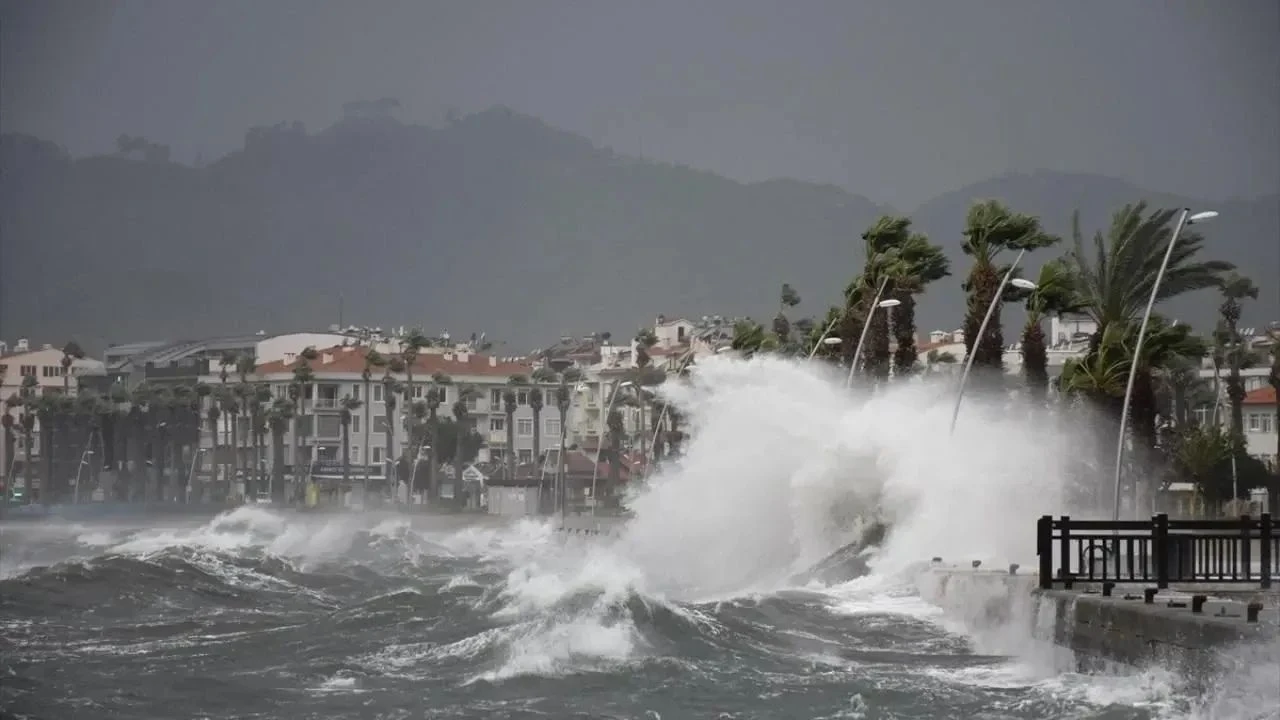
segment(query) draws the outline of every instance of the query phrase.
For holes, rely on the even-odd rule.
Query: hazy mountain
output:
[[[52,143],[14,134],[0,137],[0,337],[55,340],[72,336],[94,343],[323,326],[337,321],[341,304],[346,323],[419,326],[461,334],[484,330],[519,353],[565,333],[604,329],[627,334],[656,314],[770,314],[781,282],[794,284],[815,312],[834,299],[858,267],[860,231],[888,208],[835,187],[785,180],[743,185],[710,173],[623,157],[527,116],[496,108],[435,128],[408,126],[384,118],[349,119],[314,135],[295,123],[250,130],[244,148],[200,169],[167,162],[165,149],[131,137],[115,156],[73,159]],[[957,271],[966,265],[957,248],[968,199],[1000,196],[1017,209],[1042,214],[1052,229],[1067,231],[1071,210],[1080,207],[1090,229],[1125,201],[1176,202],[1106,178],[1042,173],[987,181],[928,202],[916,212],[917,224],[954,253]],[[1211,235],[1222,256],[1249,269],[1267,293],[1246,314],[1258,319],[1275,310],[1280,228],[1280,197],[1225,205]],[[920,328],[959,325],[958,280],[931,292],[922,306]],[[1214,309],[1210,300],[1186,318],[1203,321]]]

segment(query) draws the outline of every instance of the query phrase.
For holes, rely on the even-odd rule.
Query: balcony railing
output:
[[[335,398],[327,398],[321,397],[313,400],[311,407],[316,410],[334,410],[339,408],[339,401]]]

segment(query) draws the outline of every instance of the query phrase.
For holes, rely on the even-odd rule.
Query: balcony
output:
[[[330,410],[337,410],[339,406],[339,401],[335,398],[318,397],[309,404],[311,409],[323,411]]]

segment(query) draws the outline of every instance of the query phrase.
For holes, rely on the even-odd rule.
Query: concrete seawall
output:
[[[1280,612],[1275,593],[1228,591],[1217,592],[1211,588],[1174,588],[1156,595],[1147,604],[1141,585],[1119,586],[1106,598],[1098,587],[1080,586],[1072,590],[1041,590],[1035,574],[933,565],[916,579],[922,597],[940,607],[948,618],[960,622],[985,652],[1018,655],[1027,651],[1028,640],[1070,651],[1077,669],[1091,670],[1113,664],[1136,669],[1159,666],[1174,672],[1192,684],[1201,687],[1235,668],[1237,649],[1265,647],[1280,657]],[[1192,611],[1192,593],[1210,596],[1199,614]],[[1247,621],[1249,603],[1261,603],[1257,622]]]

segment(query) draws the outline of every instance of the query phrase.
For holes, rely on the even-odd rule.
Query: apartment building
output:
[[[1248,392],[1243,401],[1243,429],[1248,453],[1260,459],[1274,469],[1280,458],[1277,454],[1278,433],[1280,433],[1280,419],[1277,415],[1276,403],[1277,399],[1275,388],[1268,385],[1254,389]]]
[[[37,395],[68,392],[73,395],[78,391],[80,378],[99,374],[104,371],[101,361],[87,358],[74,359],[68,369],[63,367],[63,350],[47,343],[37,349],[32,347],[27,339],[17,340],[12,353],[0,354],[0,413],[9,413],[17,424],[18,409],[10,410],[5,402],[10,396],[20,396],[23,384],[29,376],[36,381],[35,391]],[[0,437],[0,478],[8,478],[15,459],[23,457],[26,439],[18,435],[11,444]],[[39,455],[40,428],[38,422],[33,434],[31,451],[33,458]]]
[[[449,377],[450,383],[437,386],[442,393],[441,416],[452,416],[451,406],[458,400],[461,387],[475,390],[467,400],[470,424],[485,440],[477,462],[498,462],[513,452],[520,462],[534,461],[534,415],[530,400],[532,392],[542,391],[544,407],[537,420],[540,424],[542,450],[557,446],[561,424],[553,395],[556,384],[532,382],[533,364],[522,358],[508,358],[458,351],[420,354],[412,368],[414,380],[411,402],[425,399],[437,372]],[[409,410],[399,396],[390,422],[387,417],[381,369],[375,370],[373,380],[367,387],[362,379],[368,347],[346,344],[318,350],[318,358],[310,363],[316,382],[304,391],[306,414],[304,459],[313,460],[317,477],[342,473],[342,430],[340,421],[343,398],[351,397],[364,403],[353,413],[348,451],[353,475],[362,476],[366,467],[372,477],[382,477],[389,460],[386,455],[388,433],[392,433],[394,452],[399,455],[409,437],[403,423]],[[288,399],[297,357],[260,364],[252,381],[268,384],[274,397]],[[509,448],[503,395],[515,374],[529,378],[529,384],[515,389],[518,407],[514,415],[514,446]],[[247,431],[241,428],[238,444],[246,466],[252,466]],[[221,420],[218,435],[221,445],[229,427],[225,418]],[[216,387],[222,379],[213,375],[200,379]],[[212,459],[207,452],[201,468],[210,471]],[[291,433],[285,433],[286,448],[295,445]],[[211,447],[214,440],[207,436],[203,445]],[[269,463],[269,451],[258,462]],[[399,373],[396,379],[404,383],[407,375]]]

